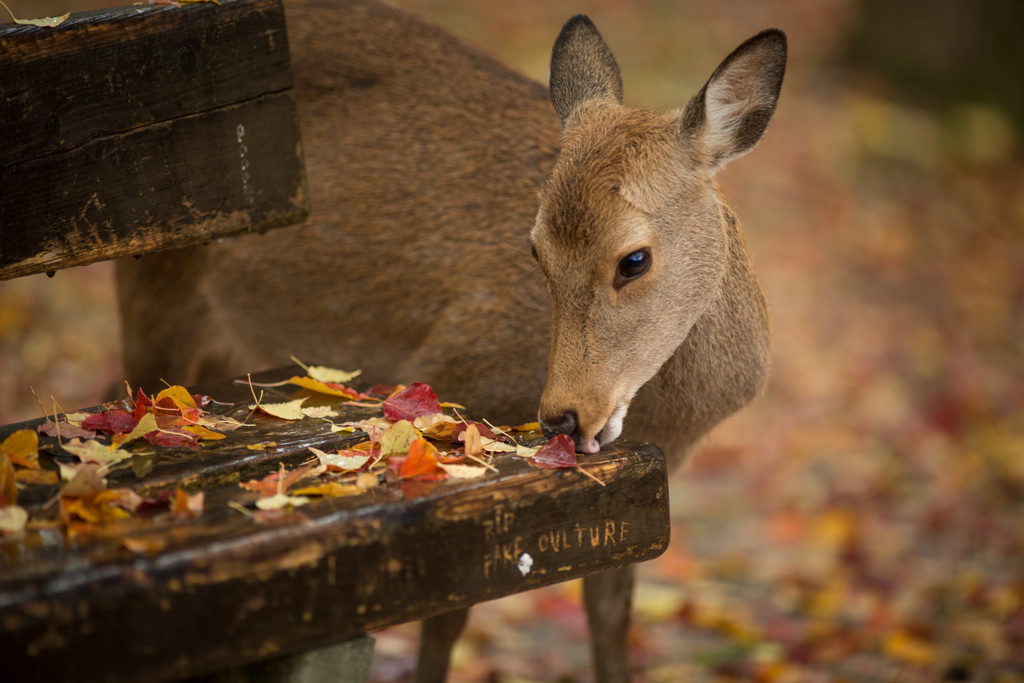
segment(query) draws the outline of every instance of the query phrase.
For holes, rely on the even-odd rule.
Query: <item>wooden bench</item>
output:
[[[205,493],[205,512],[194,520],[142,513],[92,534],[68,539],[62,527],[36,529],[0,541],[0,661],[21,680],[101,681],[161,681],[193,676],[329,646],[383,627],[424,618],[481,602],[655,557],[667,547],[669,536],[668,492],[665,459],[655,446],[617,442],[580,463],[605,486],[575,469],[540,470],[509,453],[492,459],[498,471],[481,478],[438,482],[394,481],[357,495],[316,500],[278,524],[260,524],[228,503],[250,505],[259,497],[238,484],[310,460],[309,445],[329,452],[365,440],[362,434],[333,433],[327,421],[311,418],[290,422],[248,409],[253,400],[248,386],[224,382],[197,390],[227,404],[215,404],[214,413],[249,421],[256,428],[236,430],[198,450],[162,448],[153,456],[136,456],[108,475],[108,488],[128,487],[147,498],[178,487]],[[335,424],[381,414],[379,409],[338,405],[342,400],[288,385],[265,390],[265,403],[309,396],[306,405],[336,406]],[[43,508],[58,486],[25,486],[18,497],[34,517],[54,517]],[[254,375],[254,382],[277,382],[296,374],[290,369]],[[0,428],[0,440],[19,428],[36,429],[42,419]],[[63,460],[69,460],[48,436],[40,438]],[[54,456],[42,454],[43,467],[54,468]]]
[[[220,0],[220,5],[132,6],[74,14],[55,29],[6,23],[0,32],[0,280],[165,249],[194,245],[249,230],[260,231],[304,221],[309,212],[309,200],[296,109],[284,13],[280,0]]]

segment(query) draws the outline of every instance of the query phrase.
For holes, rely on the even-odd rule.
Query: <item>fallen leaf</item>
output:
[[[329,406],[314,406],[310,407],[304,407],[300,411],[308,417],[315,418],[336,417],[338,416],[338,412],[334,410]]]
[[[439,467],[445,471],[450,477],[458,479],[465,479],[476,478],[482,476],[488,471],[487,467],[439,463]]]
[[[355,370],[350,372],[322,366],[307,366],[297,359],[292,356],[292,360],[296,362],[306,370],[308,376],[320,382],[339,383],[346,383],[361,375],[361,370]]]
[[[319,381],[311,377],[305,377],[295,376],[285,381],[288,383],[297,385],[317,393],[353,399],[368,399],[372,397],[338,383]]]
[[[574,440],[570,437],[562,434],[554,437],[541,447],[531,460],[534,465],[540,468],[549,469],[576,467],[577,463]]]
[[[459,421],[452,417],[440,412],[417,417],[413,422],[414,426],[421,431],[429,429],[440,424],[446,424],[450,425],[449,429],[453,429],[456,424],[459,424]]]
[[[467,455],[480,455],[483,451],[483,446],[481,436],[478,428],[476,424],[469,424],[463,433],[459,435],[465,444],[464,450]]]
[[[437,452],[433,445],[422,437],[413,441],[409,447],[409,455],[402,463],[398,473],[402,479],[426,479],[443,478],[447,476],[444,470],[440,468],[437,458]]]
[[[0,452],[0,508],[15,505],[17,501],[17,488],[15,480],[14,469],[9,457],[4,453]]]
[[[367,472],[363,472],[358,475],[356,479],[356,486],[363,491],[379,486],[380,483],[378,475]]]
[[[515,455],[521,458],[531,458],[535,456],[541,448],[540,446],[534,447],[529,447],[521,445],[517,445]]]
[[[67,464],[58,462],[61,478],[68,482],[61,491],[61,496],[86,496],[105,489],[107,485],[99,473],[101,466],[81,463]]]
[[[262,403],[255,405],[250,405],[248,409],[253,410],[258,408],[266,413],[279,418],[287,420],[298,420],[306,417],[301,411],[301,406],[307,398],[301,398],[289,402],[273,404],[266,404]]]
[[[286,507],[296,507],[304,505],[310,502],[309,498],[302,496],[291,496],[281,493],[270,496],[261,498],[256,501],[256,506],[261,510],[279,510]]]
[[[172,427],[174,426],[147,433],[143,437],[145,440],[155,445],[176,448],[184,447],[185,448],[195,449],[199,448],[199,436],[191,432],[187,431],[182,427]]]
[[[33,19],[13,19],[16,24],[50,28],[57,27],[70,17],[70,12],[60,16],[48,17]]]
[[[14,504],[0,507],[0,533],[7,535],[12,535],[20,533],[23,531],[28,520],[28,512],[23,508]]]
[[[38,425],[37,429],[38,433],[43,434],[50,437],[91,439],[95,437],[96,433],[95,431],[82,428],[79,423],[78,425],[62,421],[55,422],[48,421]]]
[[[71,413],[66,413],[62,416],[68,423],[76,426],[81,427],[83,421],[91,416],[91,413],[85,412],[75,412]]]
[[[260,480],[251,480],[247,482],[240,482],[239,486],[245,489],[259,493],[264,497],[285,492],[290,486],[303,479],[318,476],[327,470],[327,466],[322,464],[316,465],[308,464],[286,471],[283,463],[280,463],[280,469]]]
[[[228,432],[233,431],[241,427],[250,427],[253,425],[248,425],[233,418],[219,415],[202,415],[196,423],[210,429],[222,432]]]
[[[82,441],[78,439],[73,439],[63,444],[63,449],[79,458],[82,462],[106,465],[119,462],[132,456],[129,452],[105,445],[95,440]]]
[[[201,491],[194,494],[189,494],[183,489],[180,488],[175,491],[171,506],[171,512],[173,516],[179,519],[193,517],[198,517],[202,515],[204,511],[204,506],[205,494]]]
[[[460,443],[464,441],[466,432],[470,425],[474,425],[481,437],[485,437],[492,440],[497,438],[496,436],[486,424],[472,421],[466,421],[458,423],[454,426],[451,438],[452,443]]]
[[[421,430],[423,436],[440,441],[446,441],[451,442],[452,434],[457,423],[453,421],[440,421],[428,427]]]
[[[490,453],[498,453],[517,452],[517,445],[509,444],[493,439],[489,439],[485,437],[481,437],[480,441],[483,450]]]
[[[341,430],[350,427],[354,429],[362,431],[367,434],[371,442],[375,443],[380,441],[384,433],[391,425],[390,421],[376,417],[365,420],[344,423],[340,425],[333,426],[331,430],[333,432]]]
[[[32,469],[19,469],[15,471],[15,480],[20,483],[32,485],[53,485],[58,484],[60,480],[57,472],[52,470]]]
[[[198,424],[188,425],[181,428],[185,431],[197,436],[202,440],[221,440],[227,438],[223,433],[216,432]]]
[[[247,449],[252,450],[263,450],[268,448],[272,448],[277,446],[277,442],[264,442],[266,443],[251,444],[246,446]]]
[[[138,421],[134,429],[125,434],[118,435],[113,438],[114,445],[119,446],[133,441],[159,429],[155,416],[151,413],[146,413]]]
[[[197,405],[194,397],[182,386],[175,385],[164,389],[156,395],[154,403],[159,403],[162,398],[170,398],[176,407],[183,412],[197,409]]]
[[[168,540],[166,536],[160,535],[156,533],[139,536],[127,536],[121,538],[121,544],[131,552],[140,555],[154,555],[160,552],[166,548]]]
[[[0,445],[0,451],[9,457],[13,464],[34,469],[39,469],[38,454],[38,435],[35,431],[28,429],[21,429],[10,434]]]
[[[360,488],[355,481],[343,483],[339,482],[329,482],[313,486],[304,487],[293,491],[293,496],[307,496],[338,497],[350,495],[355,495],[363,492],[366,488]]]
[[[318,457],[322,465],[326,466],[328,471],[335,472],[345,472],[358,470],[362,467],[370,460],[371,456],[363,452],[348,450],[335,453],[326,453],[319,449],[312,447],[307,448]]]
[[[511,429],[514,431],[539,431],[541,428],[539,422],[531,422],[516,426]]]
[[[66,524],[76,521],[76,518],[91,524],[103,524],[124,519],[130,516],[130,512],[123,507],[123,501],[121,493],[116,490],[102,490],[94,494],[82,497],[62,497],[60,501],[60,515]]]
[[[380,448],[381,452],[384,456],[408,453],[410,444],[421,436],[409,420],[401,420],[396,422],[384,432],[380,440]]]
[[[405,388],[404,385],[393,385],[375,384],[368,389],[366,393],[378,397],[383,397],[385,398]]]
[[[383,402],[384,414],[385,418],[395,421],[402,420],[412,421],[421,416],[442,412],[441,407],[433,390],[429,385],[422,383],[414,383],[401,391],[389,397]]]
[[[137,420],[132,414],[122,410],[111,410],[98,413],[83,421],[82,428],[95,431],[101,431],[108,434],[120,434],[131,431],[137,426]]]

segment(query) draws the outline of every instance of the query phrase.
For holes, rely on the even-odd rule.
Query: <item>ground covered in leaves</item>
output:
[[[717,428],[673,483],[673,545],[662,558],[641,569],[632,651],[638,681],[1024,681],[1024,170],[1020,142],[1000,112],[977,105],[927,110],[876,81],[852,78],[834,66],[858,13],[853,2],[743,2],[634,5],[610,0],[567,6],[527,1],[478,6],[406,2],[469,35],[540,80],[545,78],[548,46],[567,15],[586,10],[605,34],[623,64],[627,103],[664,107],[681,104],[735,45],[761,28],[776,24],[789,32],[792,62],[778,112],[762,145],[721,174],[724,190],[740,217],[775,320],[775,367],[770,389],[755,405]],[[72,408],[98,403],[103,388],[117,379],[117,329],[109,264],[0,284],[0,422],[36,417],[28,385]],[[454,681],[590,681],[585,626],[576,583],[479,605],[455,654]],[[405,680],[413,666],[415,627],[378,632],[374,681]]]

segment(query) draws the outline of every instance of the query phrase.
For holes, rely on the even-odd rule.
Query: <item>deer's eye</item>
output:
[[[623,286],[627,282],[637,278],[645,273],[650,267],[652,260],[650,250],[645,248],[631,253],[621,259],[618,265],[618,269],[615,280],[615,284],[616,288]]]

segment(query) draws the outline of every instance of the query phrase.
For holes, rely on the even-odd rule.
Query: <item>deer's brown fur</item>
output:
[[[190,384],[285,364],[291,355],[328,365],[361,369],[377,382],[428,382],[447,400],[464,402],[486,417],[512,422],[540,418],[549,432],[570,432],[584,452],[621,434],[660,445],[676,464],[703,433],[757,395],[769,369],[770,328],[767,310],[737,222],[713,177],[722,166],[758,143],[775,106],[785,62],[785,39],[778,30],[760,33],[731,54],[684,109],[664,114],[621,107],[622,85],[615,59],[588,18],[576,16],[565,26],[552,52],[551,93],[438,27],[369,0],[291,0],[285,5],[313,211],[307,224],[117,264],[126,372],[133,386],[156,387],[159,379]],[[626,643],[632,572],[627,568],[584,580],[598,681],[624,681],[629,676]],[[423,635],[421,681],[444,679],[448,648],[464,624],[464,614],[436,618]],[[623,258],[640,250],[650,255],[647,271],[623,278]],[[258,193],[259,169],[251,169]]]

